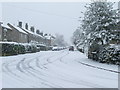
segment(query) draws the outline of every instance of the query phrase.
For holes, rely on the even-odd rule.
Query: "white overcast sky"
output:
[[[84,5],[85,6],[86,3],[80,2],[27,2],[19,3],[21,2],[16,3],[14,2],[10,2],[8,3],[2,3],[2,20],[5,24],[9,22],[16,25],[19,22],[17,21],[22,21],[24,23],[28,22],[29,26],[35,26],[36,29],[40,29],[39,30],[44,32],[45,33],[53,34],[58,33],[64,35],[65,39],[69,44],[70,42],[70,38],[71,38],[73,33],[79,25],[81,23],[77,20],[79,20],[79,17],[83,17],[83,14],[80,13],[85,11]],[[116,6],[114,7],[117,7],[117,3]]]

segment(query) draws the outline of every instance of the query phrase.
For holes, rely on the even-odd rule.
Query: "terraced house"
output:
[[[29,33],[27,33],[20,28],[16,26],[9,23],[8,24],[8,25],[11,29],[13,31],[9,34],[11,34],[11,41],[21,43],[27,43],[27,38],[28,40],[27,35]]]
[[[34,26],[31,26],[29,30],[29,28],[27,23],[26,22],[25,27],[22,27],[22,23],[23,22],[18,22],[21,23],[21,24],[19,24],[19,27],[24,31],[27,33],[28,33],[27,38],[28,38],[27,43],[33,42],[44,43],[44,39],[45,39],[41,34],[36,32]]]
[[[2,26],[1,25],[2,23],[0,21],[0,41],[2,41]]]
[[[0,31],[1,32],[0,35],[0,41],[14,42],[21,43],[32,43],[30,42],[41,44],[48,46],[49,46],[53,45],[52,41],[53,42],[55,38],[53,38],[53,36],[49,34],[50,35],[46,34],[44,36],[43,32],[41,32],[37,29],[36,31],[34,27],[35,26],[31,26],[29,27],[27,22],[24,27],[22,22],[18,22],[18,25],[16,26],[10,23],[9,23],[6,25],[5,25],[1,23],[0,26],[1,26]]]

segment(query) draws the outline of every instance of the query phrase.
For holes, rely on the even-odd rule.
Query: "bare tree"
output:
[[[67,42],[65,42],[64,37],[63,35],[57,34],[56,33],[55,38],[54,44],[58,46],[66,46],[67,44]]]

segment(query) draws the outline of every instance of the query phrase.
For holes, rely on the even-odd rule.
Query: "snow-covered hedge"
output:
[[[0,44],[1,48],[0,48],[2,52],[1,51],[0,56],[8,56],[22,54],[29,53],[33,53],[41,51],[52,50],[52,47],[51,46],[47,46],[43,44],[28,43],[23,43],[9,42],[0,42]]]
[[[105,47],[100,51],[99,56],[100,57],[98,57],[100,62],[103,63],[110,63],[120,65],[120,45],[110,45],[106,47]]]
[[[44,51],[48,50],[47,49],[46,45],[42,44],[37,44],[37,50]]]
[[[89,47],[88,54],[88,58],[94,60],[99,61],[101,63],[115,64],[120,65],[120,45],[112,44],[114,45],[91,45],[93,46]]]
[[[1,55],[3,56],[7,56],[20,54],[24,54],[26,52],[25,49],[24,45],[18,43],[12,42],[0,42],[1,47],[2,45],[1,51],[2,51]]]
[[[37,50],[37,48],[36,44],[28,43],[25,44],[22,44],[26,47],[25,48],[26,53],[33,53],[41,50]]]
[[[53,46],[49,46],[45,48],[48,48],[45,50],[52,50]]]

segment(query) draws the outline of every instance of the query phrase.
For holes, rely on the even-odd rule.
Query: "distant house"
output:
[[[34,41],[39,43],[43,44],[44,40],[44,37],[42,35],[41,36],[39,32],[38,34],[33,26],[30,28],[30,30],[33,34]]]
[[[22,27],[19,27],[26,32],[27,34],[28,32],[28,37],[27,35],[28,41],[27,40],[28,43],[32,42],[43,43],[44,41],[44,37],[42,35],[38,34],[35,32],[35,28],[32,26],[29,31],[28,26],[28,24],[26,22],[25,27],[26,28]]]
[[[44,35],[45,39],[45,42],[47,46],[53,46],[54,44],[55,37],[49,34],[50,35],[46,34]]]
[[[7,25],[2,24],[1,27],[2,25],[2,41],[12,41],[11,35],[12,33],[12,29]]]
[[[0,23],[0,41],[12,41],[11,38],[12,29],[7,25],[6,25],[2,23]]]
[[[35,37],[37,42],[41,43],[42,45],[44,43],[44,39],[46,39],[39,33],[38,35],[35,31],[35,36],[37,37]]]
[[[21,43],[35,43],[46,46],[50,46],[54,45],[55,36],[54,38],[53,36],[49,34],[43,35],[43,32],[41,32],[37,29],[36,31],[33,25],[29,30],[28,25],[26,22],[25,27],[22,26],[22,22],[18,22],[18,26],[12,25],[14,24],[9,23],[6,25],[5,25],[1,23],[0,24],[0,33],[1,31],[0,36],[0,41],[16,42]]]
[[[27,41],[28,37],[27,39],[27,33],[20,28],[18,27],[20,24],[19,22],[19,25],[17,26],[13,25],[9,23],[7,25],[12,29],[12,33],[10,33],[11,35],[11,40],[14,42],[23,43],[27,43],[28,39]]]

